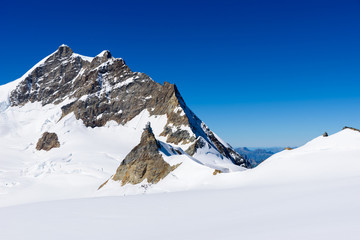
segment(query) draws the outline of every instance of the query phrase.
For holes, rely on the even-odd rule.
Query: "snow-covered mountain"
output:
[[[154,81],[146,74],[131,71],[122,59],[113,57],[109,51],[104,51],[93,58],[76,54],[67,45],[62,45],[54,52],[39,62],[20,78],[0,87],[0,149],[1,155],[0,180],[0,194],[7,197],[16,194],[28,194],[27,200],[68,198],[89,196],[96,193],[97,188],[114,174],[126,155],[139,143],[145,125],[149,122],[157,142],[161,148],[160,153],[167,164],[179,166],[167,173],[164,180],[173,182],[171,188],[185,189],[196,181],[202,182],[202,177],[213,176],[214,171],[221,172],[240,171],[250,167],[250,163],[233,150],[231,146],[222,140],[214,133],[188,108],[175,85],[166,82],[162,85]],[[116,183],[116,188],[121,188],[123,192],[142,192],[154,183],[148,178],[144,178],[142,184],[129,187]],[[143,171],[150,171],[149,166]],[[168,190],[169,185],[162,190]]]

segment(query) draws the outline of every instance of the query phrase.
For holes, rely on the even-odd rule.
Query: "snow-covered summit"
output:
[[[143,73],[132,72],[122,59],[114,59],[109,51],[104,51],[90,62],[76,54],[67,46],[60,46],[58,50],[44,60],[30,72],[19,82],[14,90],[9,93],[8,101],[11,106],[22,106],[28,103],[41,102],[43,106],[50,104],[60,105],[63,117],[73,112],[77,119],[81,119],[87,127],[102,127],[109,121],[113,120],[120,124],[124,124],[146,110],[152,115],[166,115],[168,120],[159,136],[166,137],[166,141],[182,147],[192,155],[196,154],[199,138],[205,139],[206,144],[201,144],[206,148],[208,153],[216,154],[216,158],[227,159],[234,164],[249,167],[251,166],[227,144],[209,129],[186,105],[175,85],[166,82],[162,85],[155,82]],[[59,103],[70,102],[65,105]]]
[[[182,162],[181,166],[165,178],[188,179],[194,178],[194,174],[201,176],[200,172],[210,176],[216,170],[223,172],[243,171],[249,164],[227,144],[214,133],[189,109],[176,86],[167,82],[162,85],[154,81],[145,74],[131,71],[122,59],[114,59],[108,51],[91,59],[75,53],[67,45],[63,45],[37,64],[21,78],[16,81],[0,87],[0,137],[1,163],[6,169],[0,169],[0,178],[4,178],[6,183],[0,190],[7,194],[15,189],[21,189],[46,179],[50,183],[52,178],[59,182],[62,177],[77,178],[79,186],[87,179],[85,185],[95,189],[113,174],[121,161],[138,142],[143,128],[147,122],[151,122],[155,136],[165,151],[164,159],[172,166]],[[57,134],[60,147],[52,149],[48,152],[36,150],[35,146],[45,132]]]

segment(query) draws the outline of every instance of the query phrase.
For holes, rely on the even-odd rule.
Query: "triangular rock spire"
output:
[[[142,183],[145,179],[149,183],[156,183],[167,176],[168,174],[179,166],[179,164],[172,166],[165,162],[162,156],[159,151],[160,149],[160,144],[156,139],[153,133],[149,122],[144,129],[141,138],[140,143],[131,150],[131,152],[127,155],[118,168],[115,174],[112,178],[112,180],[117,181],[121,181],[121,184],[124,185],[128,183],[135,184]],[[106,184],[105,182],[100,188]]]

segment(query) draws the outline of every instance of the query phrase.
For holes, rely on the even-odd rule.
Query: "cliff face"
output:
[[[185,150],[191,155],[196,154],[199,148],[206,147],[216,150],[222,158],[230,159],[234,164],[246,167],[251,167],[248,162],[233,150],[231,146],[223,142],[188,108],[175,85],[166,82],[162,85],[153,81],[150,77],[143,73],[133,72],[125,63],[123,59],[113,57],[109,51],[104,51],[94,58],[85,57],[74,53],[68,46],[62,45],[39,66],[34,69],[10,94],[10,100],[11,106],[20,106],[30,102],[40,102],[44,105],[68,102],[68,104],[62,106],[62,117],[72,113],[88,127],[100,127],[105,125],[108,121],[113,120],[120,124],[125,124],[146,109],[150,115],[167,115],[167,121],[160,135],[166,138],[167,143],[187,146]]]

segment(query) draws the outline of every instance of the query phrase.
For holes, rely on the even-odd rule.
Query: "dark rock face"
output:
[[[87,127],[100,127],[105,125],[108,121],[113,120],[120,124],[124,124],[146,109],[152,115],[166,115],[168,120],[161,135],[166,137],[168,143],[179,144],[194,143],[200,136],[212,147],[217,149],[224,157],[231,159],[234,164],[246,167],[250,164],[231,148],[222,144],[208,127],[188,108],[175,85],[166,82],[162,85],[153,81],[150,77],[143,73],[132,72],[122,59],[114,59],[109,51],[105,51],[92,59],[85,58],[73,52],[68,46],[63,45],[42,64],[38,67],[25,78],[10,95],[11,106],[20,106],[30,102],[40,102],[44,105],[49,104],[58,104],[67,99],[72,101],[68,104],[62,106],[62,117],[74,112],[76,119],[81,119]],[[187,152],[194,154],[200,145],[196,145]]]
[[[148,183],[156,183],[167,176],[171,172],[179,165],[171,166],[166,162],[164,160],[160,153],[159,154],[160,145],[156,139],[149,124],[144,130],[143,134],[142,134],[140,143],[127,155],[118,168],[115,174],[112,179],[115,181],[121,181],[122,185],[129,183],[134,184],[142,183],[141,182],[146,179]]]
[[[38,67],[24,79],[10,95],[11,106],[22,105],[29,102],[41,101],[43,105],[50,103],[59,102],[66,97],[73,88],[72,81],[79,73],[84,68],[89,64],[80,57],[73,54],[72,50],[66,46],[61,46],[57,51],[48,58],[44,64]]]
[[[196,153],[197,149],[199,149],[203,148],[206,144],[205,140],[202,138],[198,138],[195,142],[195,143],[190,146],[186,151],[186,153],[187,153],[192,156],[193,155]]]
[[[36,147],[36,149],[40,151],[41,150],[49,151],[50,150],[53,148],[59,148],[60,146],[60,145],[57,134],[55,133],[44,132],[42,136],[38,141]]]

